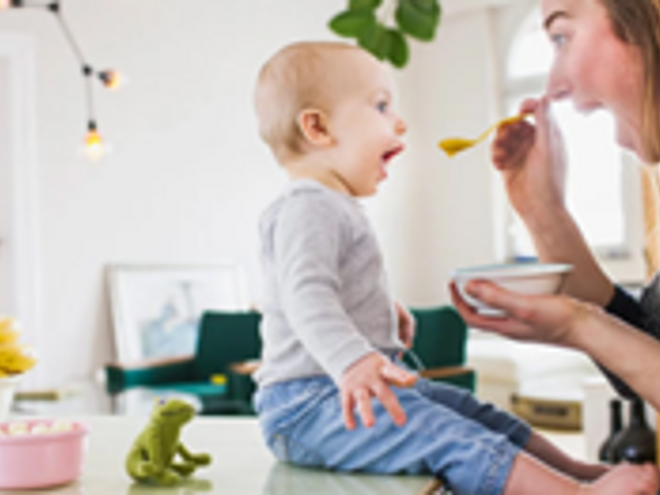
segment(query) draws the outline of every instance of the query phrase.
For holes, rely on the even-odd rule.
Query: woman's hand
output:
[[[550,343],[572,347],[576,346],[574,333],[580,326],[581,322],[588,318],[595,311],[600,311],[596,307],[564,296],[555,295],[547,296],[528,296],[513,293],[486,281],[470,281],[465,288],[470,295],[492,307],[506,312],[505,316],[486,316],[479,313],[462,299],[454,283],[450,284],[451,294],[454,305],[466,322],[468,326],[494,332],[506,337],[517,340]]]
[[[563,141],[550,113],[549,101],[547,97],[538,100],[527,100],[521,105],[520,113],[533,113],[535,124],[524,121],[504,126],[499,129],[492,146],[492,157],[495,167],[501,172],[510,203],[524,222],[532,238],[538,258],[542,261],[551,261],[572,264],[574,269],[562,289],[563,293],[584,301],[603,306],[610,300],[613,292],[613,285],[594,257],[578,226],[566,208],[564,198],[566,163]]]
[[[546,97],[538,100],[527,100],[521,105],[520,113],[533,114],[535,124],[524,121],[504,126],[499,129],[492,144],[491,152],[494,165],[501,172],[509,199],[514,208],[523,220],[533,219],[538,215],[542,216],[564,207],[565,177],[565,152],[562,138],[550,113],[549,101]]]

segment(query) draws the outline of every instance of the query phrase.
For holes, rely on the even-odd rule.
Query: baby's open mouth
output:
[[[389,150],[382,155],[382,158],[384,162],[388,162],[389,161],[394,157],[403,151],[404,147],[403,146],[399,146],[390,150]]]

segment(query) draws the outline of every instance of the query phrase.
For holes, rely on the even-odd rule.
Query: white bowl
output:
[[[468,267],[455,270],[452,275],[461,296],[468,304],[476,309],[482,314],[501,315],[502,311],[490,307],[481,301],[470,296],[464,289],[467,282],[471,280],[488,280],[512,292],[529,295],[543,295],[554,294],[559,291],[567,273],[572,270],[572,266],[568,264],[544,263],[522,263],[518,264],[505,264]]]

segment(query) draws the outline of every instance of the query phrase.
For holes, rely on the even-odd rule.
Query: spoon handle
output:
[[[501,127],[518,122],[522,120],[526,117],[526,113],[517,115],[505,118],[487,128],[483,133],[474,140],[475,142],[479,142],[486,138],[491,132]]]

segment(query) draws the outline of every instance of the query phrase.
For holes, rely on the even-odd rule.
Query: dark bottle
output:
[[[657,455],[656,450],[656,440],[654,430],[648,426],[645,414],[644,403],[641,399],[637,398],[630,402],[629,409],[629,422],[628,426],[619,432],[613,440],[611,448],[612,456],[612,462],[616,463],[624,461],[637,464],[650,462],[655,464]]]
[[[600,461],[606,463],[613,463],[613,454],[612,449],[613,441],[617,435],[623,428],[622,411],[622,402],[618,399],[612,399],[609,404],[610,408],[610,432],[608,436],[600,447],[598,456]]]

